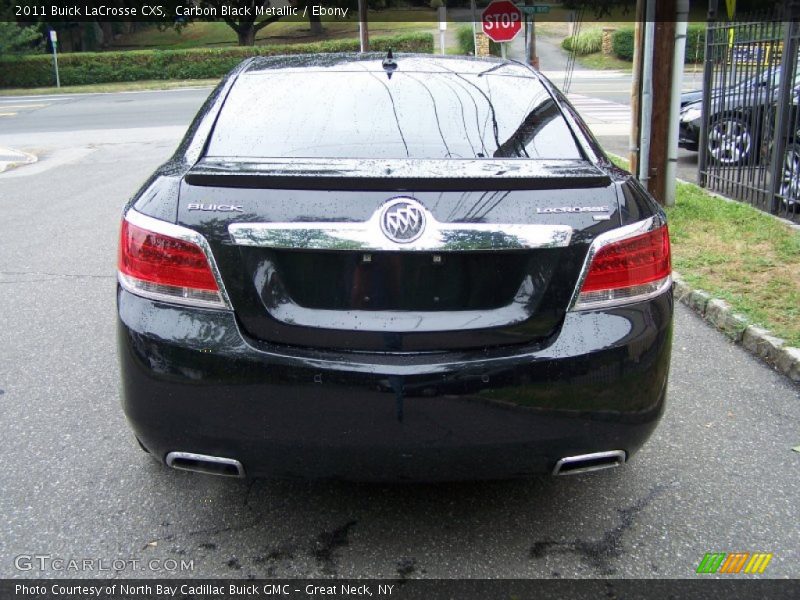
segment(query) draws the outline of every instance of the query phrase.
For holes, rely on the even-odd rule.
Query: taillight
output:
[[[671,265],[669,236],[667,226],[662,225],[649,231],[602,244],[595,251],[575,304],[576,310],[632,302],[646,298],[665,290],[671,284]]]
[[[206,252],[200,243],[201,236],[195,232],[130,211],[122,223],[118,259],[119,280],[122,286],[132,293],[154,299],[206,307],[227,308]]]

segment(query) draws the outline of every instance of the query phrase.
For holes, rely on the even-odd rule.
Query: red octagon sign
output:
[[[485,34],[492,40],[496,42],[507,42],[513,39],[520,31],[522,27],[522,12],[509,0],[495,0],[488,5],[482,12],[482,27]]]

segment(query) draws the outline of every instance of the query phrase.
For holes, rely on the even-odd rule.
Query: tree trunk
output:
[[[238,42],[239,46],[254,46],[255,42],[256,32],[253,24],[246,24],[248,25],[243,25],[237,30]]]
[[[312,35],[323,35],[323,29],[322,22],[320,16],[312,16],[309,12],[309,16],[310,30]]]
[[[99,24],[102,35],[100,40],[100,44],[101,48],[106,48],[112,43],[113,39],[113,34],[112,23],[104,21]]]

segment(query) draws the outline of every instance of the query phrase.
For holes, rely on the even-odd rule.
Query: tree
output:
[[[270,24],[279,20],[281,15],[270,15],[259,19],[257,11],[271,7],[271,0],[239,0],[235,2],[228,0],[200,0],[199,5],[216,8],[218,14],[222,14],[222,5],[231,6],[240,10],[241,16],[224,16],[224,22],[236,32],[239,46],[254,46],[256,34],[262,29]]]
[[[257,11],[269,8],[273,4],[268,0],[197,0],[198,5],[215,8],[218,14],[222,14],[222,6],[234,7],[239,10],[240,15],[224,17],[224,22],[236,32],[239,46],[254,46],[257,33],[270,24],[282,19],[282,15],[276,14],[263,17],[259,17]],[[358,0],[289,0],[289,5],[297,9],[300,15],[307,8],[307,16],[312,35],[320,35],[323,31],[321,17],[312,15],[312,7],[316,5],[329,7],[333,6],[349,8],[356,12],[358,4]],[[384,8],[388,5],[392,4],[394,0],[367,0],[370,8]]]
[[[34,49],[42,39],[42,35],[37,27],[29,26],[21,26],[16,23],[10,15],[6,14],[0,13],[0,56],[15,53],[30,51]]]

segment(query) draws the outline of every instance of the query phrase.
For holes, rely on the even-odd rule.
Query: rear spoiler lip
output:
[[[214,187],[285,189],[383,191],[425,190],[448,191],[550,189],[574,189],[608,187],[612,179],[604,170],[586,160],[537,160],[447,159],[425,160],[405,159],[397,160],[355,159],[270,159],[206,158],[194,165],[185,176],[186,183],[197,186]]]

